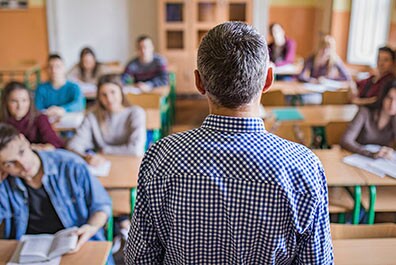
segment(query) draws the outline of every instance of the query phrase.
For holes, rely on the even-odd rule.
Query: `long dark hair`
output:
[[[367,106],[370,110],[375,112],[375,117],[378,119],[382,111],[383,105],[384,100],[392,89],[396,89],[396,79],[394,79],[385,84],[379,96],[375,102]]]
[[[125,108],[130,106],[130,104],[125,96],[123,92],[121,81],[119,76],[115,74],[107,74],[100,77],[97,86],[96,103],[94,106],[93,111],[97,118],[99,122],[100,126],[104,126],[104,123],[107,113],[108,115],[108,111],[99,99],[99,96],[101,88],[106,84],[113,84],[117,86],[120,90],[122,97],[122,104]]]
[[[1,107],[0,120],[3,122],[7,122],[10,118],[14,118],[13,117],[10,113],[8,107],[8,103],[10,95],[13,91],[18,90],[24,90],[28,93],[30,104],[29,103],[28,119],[29,120],[28,125],[29,129],[34,123],[36,118],[39,114],[34,105],[33,100],[32,94],[26,87],[23,83],[16,81],[12,81],[7,84],[2,92],[1,99]]]
[[[87,80],[84,80],[86,71],[83,66],[83,57],[88,54],[92,55],[95,61],[95,65],[93,69],[92,76],[96,76],[100,63],[97,61],[96,56],[94,52],[91,48],[87,47],[85,47],[81,50],[80,55],[79,67],[81,76],[81,77],[83,81],[85,81]]]

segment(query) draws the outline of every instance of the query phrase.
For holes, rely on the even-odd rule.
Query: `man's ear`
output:
[[[271,66],[269,66],[267,71],[267,75],[264,87],[262,92],[264,93],[267,92],[273,83],[274,79],[273,71],[273,67]]]
[[[200,94],[205,95],[206,93],[206,91],[204,87],[203,86],[201,79],[200,74],[198,70],[194,70],[195,81],[195,85]]]

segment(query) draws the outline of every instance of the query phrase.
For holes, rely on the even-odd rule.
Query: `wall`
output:
[[[389,45],[394,49],[396,49],[396,1],[394,0],[393,0],[392,7],[391,24],[390,23],[389,38],[388,45]]]
[[[45,4],[44,0],[29,1],[29,8],[26,10],[4,10],[0,11],[0,34],[1,38],[0,45],[0,65],[8,65],[16,64],[22,61],[37,61],[41,66],[45,65],[48,54],[48,43],[46,21]]]
[[[332,19],[331,30],[331,35],[336,39],[336,43],[337,51],[340,57],[346,62],[347,51],[349,32],[350,19],[351,9],[351,0],[334,0],[333,5]]]
[[[128,11],[129,9],[128,0],[119,0],[115,1],[101,0],[47,0],[48,16],[48,24],[50,40],[50,51],[60,53],[64,59],[66,66],[69,68],[79,60],[79,54],[82,47],[89,46],[93,48],[97,56],[100,61],[112,61],[116,60],[125,63],[128,59],[129,40],[128,42],[129,30]]]

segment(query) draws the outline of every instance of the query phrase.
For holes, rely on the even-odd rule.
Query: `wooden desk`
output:
[[[105,264],[111,249],[111,242],[103,241],[89,241],[83,246],[79,252],[72,254],[68,254],[63,256],[61,260],[61,265],[68,265],[72,264],[75,265],[98,264]],[[0,240],[0,265],[5,265],[10,259],[16,247],[17,247],[18,241],[14,240]]]
[[[270,89],[274,91],[275,90],[280,90],[285,95],[292,96],[296,96],[315,93],[319,93],[321,92],[316,92],[308,89],[305,85],[306,83],[301,82],[297,81],[275,81],[271,87]],[[347,90],[350,86],[346,83],[345,82],[345,87],[340,88],[339,90]]]
[[[304,116],[303,120],[282,121],[282,123],[291,123],[312,126],[326,126],[330,122],[349,122],[353,119],[356,114],[358,110],[358,106],[354,105],[313,105],[311,106],[304,106],[294,107]],[[275,119],[274,115],[271,110],[278,109],[283,109],[278,107],[267,107],[265,109],[268,114],[268,119]],[[286,108],[291,108],[289,107],[283,107]]]
[[[360,169],[350,166],[342,162],[342,158],[347,154],[338,147],[333,147],[333,149],[318,149],[313,151],[318,157],[322,163],[324,168],[327,180],[328,187],[353,187],[354,193],[353,221],[354,225],[359,223],[359,217],[361,205],[361,190],[361,186],[365,184],[365,180],[362,176]]]
[[[334,250],[335,264],[362,265],[368,265],[381,264],[386,265],[395,264],[396,260],[396,238],[372,238],[370,239],[350,239],[334,240],[333,243]]]
[[[112,199],[113,209],[113,214],[116,215],[132,214],[134,209],[136,197],[136,192],[138,176],[140,165],[143,157],[129,156],[125,156],[105,155],[106,159],[111,161],[111,167],[110,171],[109,176],[103,177],[98,178],[102,185],[107,189],[109,194]]]

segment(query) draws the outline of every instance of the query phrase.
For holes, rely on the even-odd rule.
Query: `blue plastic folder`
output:
[[[296,108],[283,108],[281,109],[273,109],[272,111],[275,116],[276,120],[278,121],[297,120],[303,120],[304,117],[303,116]]]

